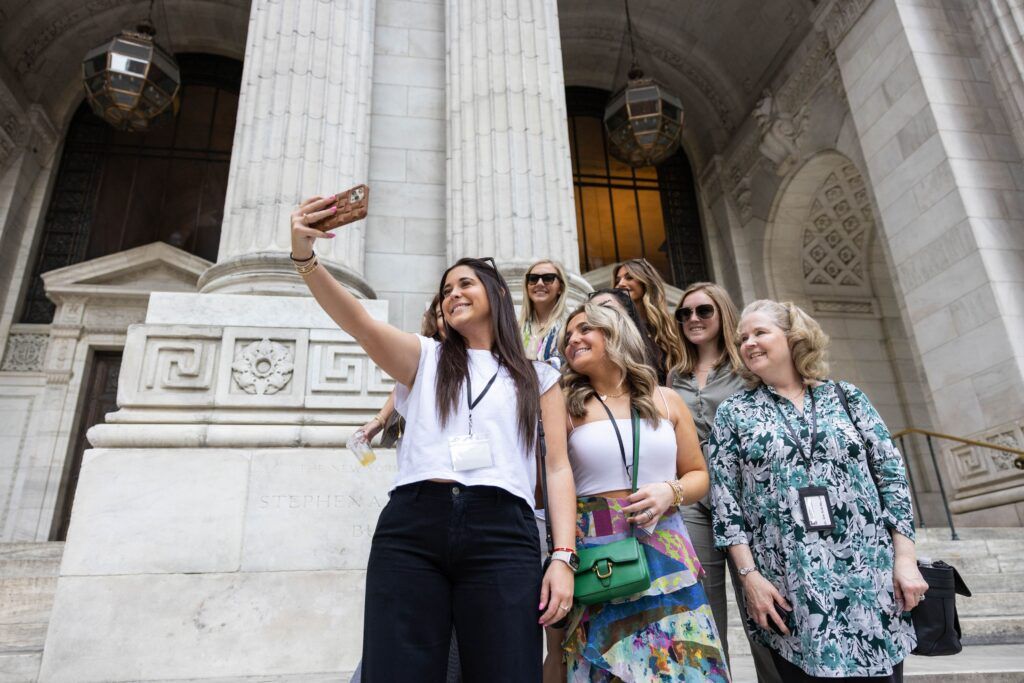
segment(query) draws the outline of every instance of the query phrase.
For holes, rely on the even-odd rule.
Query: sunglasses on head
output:
[[[545,285],[552,285],[556,280],[560,280],[559,276],[555,273],[535,274],[531,273],[526,276],[527,281],[529,285],[535,285],[542,280]]]
[[[715,307],[710,304],[702,304],[694,308],[686,307],[681,307],[677,309],[675,314],[677,321],[681,324],[689,320],[695,312],[698,318],[704,320],[709,319],[715,315]]]

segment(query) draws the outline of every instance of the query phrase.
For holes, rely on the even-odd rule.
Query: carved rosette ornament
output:
[[[248,394],[261,395],[269,395],[277,393],[290,381],[294,368],[294,352],[280,343],[264,338],[259,341],[253,342],[237,351],[232,367],[232,376],[237,385]]]

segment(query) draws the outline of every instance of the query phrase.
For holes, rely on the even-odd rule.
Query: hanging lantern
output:
[[[606,106],[604,120],[609,142],[609,152],[619,160],[633,167],[640,167],[654,165],[666,159],[679,148],[683,126],[684,114],[682,104],[678,97],[653,78],[647,78],[639,68],[633,38],[633,30],[627,0],[624,0],[627,23],[627,33],[632,63],[628,73],[626,85],[612,96]]]
[[[154,41],[155,31],[151,23],[143,23],[134,31],[126,30],[87,53],[83,61],[83,76],[87,100],[96,114],[118,129],[137,132],[145,131],[173,118],[178,110],[181,79],[178,66],[174,58]]]

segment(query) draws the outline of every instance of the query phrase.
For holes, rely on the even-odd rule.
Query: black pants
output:
[[[542,644],[538,610],[541,576],[538,532],[532,511],[525,501],[498,488],[422,482],[397,488],[382,512],[375,531],[367,569],[362,672],[364,683],[392,683],[398,681],[444,683],[453,622],[458,636],[463,681],[467,683],[488,682],[528,683],[541,680]]]
[[[833,678],[817,677],[808,675],[801,669],[773,651],[772,655],[781,678],[786,683],[820,683],[841,681],[845,683],[903,683],[903,661],[893,667],[893,672],[890,676]]]

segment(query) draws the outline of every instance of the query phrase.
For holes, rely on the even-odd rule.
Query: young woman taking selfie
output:
[[[396,407],[406,418],[406,431],[398,451],[398,474],[374,533],[366,575],[362,677],[368,683],[444,680],[453,624],[458,635],[463,679],[470,681],[536,681],[541,679],[541,626],[560,620],[572,605],[575,493],[563,429],[546,430],[550,514],[557,551],[543,577],[538,534],[533,515],[536,478],[535,450],[538,418],[554,426],[565,422],[565,409],[554,368],[525,358],[508,286],[491,261],[464,257],[444,272],[438,287],[448,336],[442,342],[405,332],[371,317],[356,298],[319,266],[313,248],[317,239],[333,237],[308,226],[335,213],[334,197],[314,197],[303,202],[291,215],[292,258],[314,297],[335,322],[355,339],[377,365],[397,381]]]

